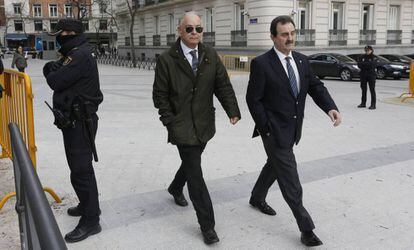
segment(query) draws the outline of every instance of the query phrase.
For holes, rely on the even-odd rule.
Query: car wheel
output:
[[[352,78],[351,71],[348,69],[342,69],[340,73],[340,76],[341,80],[346,81],[350,81]]]
[[[378,68],[376,74],[378,79],[385,79],[386,77],[386,73],[385,69],[381,68]]]
[[[400,80],[402,78],[399,76],[394,77],[395,80]]]
[[[318,76],[319,79],[324,79],[326,77],[319,75]]]

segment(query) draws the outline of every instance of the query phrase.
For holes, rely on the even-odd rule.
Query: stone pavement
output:
[[[159,120],[151,99],[153,72],[100,65],[101,85],[105,99],[99,110],[100,121],[97,139],[97,145],[100,162],[95,165],[102,210],[102,233],[79,243],[68,245],[69,249],[203,249],[209,248],[226,249],[303,249],[299,239],[299,233],[292,214],[284,201],[276,184],[270,190],[267,201],[279,213],[274,217],[263,215],[248,205],[250,192],[266,158],[260,139],[251,139],[253,124],[245,102],[245,94],[248,78],[247,74],[233,74],[232,80],[239,102],[243,118],[235,127],[230,124],[220,104],[216,103],[217,134],[208,144],[202,159],[203,172],[213,201],[216,218],[216,229],[221,241],[212,247],[206,247],[202,241],[194,211],[191,205],[185,208],[177,207],[166,190],[180,163],[176,147],[166,143],[166,131]],[[321,249],[414,249],[414,133],[414,104],[396,105],[385,100],[398,96],[407,90],[407,80],[381,80],[377,82],[378,110],[356,109],[360,95],[359,81],[346,82],[330,79],[325,82],[344,117],[344,123],[335,129],[329,119],[309,98],[305,115],[302,140],[295,150],[304,191],[304,203],[314,219],[317,234],[324,243]],[[44,100],[51,101],[51,93],[40,71],[44,61],[30,60],[28,72],[32,79],[35,98],[35,122],[38,164],[38,172],[43,184],[51,187],[64,199],[62,204],[56,204],[49,198],[63,235],[77,225],[77,219],[66,216],[66,209],[76,204],[76,198],[71,186],[60,132],[52,124],[52,115],[44,104]],[[18,249],[17,226],[9,221],[7,225],[0,225],[1,234],[8,237],[0,237],[0,245]],[[0,219],[14,217],[12,200],[0,213]]]

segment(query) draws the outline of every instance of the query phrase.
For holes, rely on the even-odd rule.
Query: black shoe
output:
[[[183,193],[181,193],[178,195],[174,194],[170,189],[169,187],[168,190],[168,191],[174,198],[175,203],[180,206],[188,206],[188,203]]]
[[[376,106],[374,105],[372,105],[368,108],[371,110],[375,110],[376,108]]]
[[[366,108],[366,105],[365,104],[361,104],[356,107],[360,108]]]
[[[321,240],[312,232],[314,231],[308,231],[306,232],[302,232],[301,237],[301,241],[304,245],[309,246],[318,246],[323,244]]]
[[[265,202],[267,201],[258,202],[251,199],[250,199],[249,203],[254,207],[258,208],[262,213],[273,216],[276,215],[275,209],[274,211],[272,208]]]
[[[202,232],[205,244],[209,245],[214,243],[219,242],[219,239],[214,229],[209,229],[211,230],[203,231]]]
[[[82,216],[81,212],[80,211],[79,205],[77,206],[76,206],[68,208],[67,212],[69,216],[77,217]],[[99,210],[99,214],[97,215],[101,215],[101,210]]]
[[[91,226],[82,225],[84,226],[79,226],[79,225],[72,231],[65,235],[65,241],[68,243],[78,242],[83,240],[87,238],[92,235],[96,234],[102,231],[102,229],[99,223],[96,224]]]

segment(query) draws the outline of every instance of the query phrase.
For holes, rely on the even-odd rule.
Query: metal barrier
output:
[[[250,72],[250,64],[252,59],[256,57],[257,56],[252,56],[234,55],[225,55],[221,56],[222,61],[227,70],[240,71]]]
[[[97,63],[124,67],[128,67],[132,68],[133,67],[133,63],[131,59],[127,57],[122,57],[114,55],[101,55],[103,56],[98,56],[96,57]],[[156,61],[157,60],[148,58],[143,60],[141,59],[137,59],[136,64],[136,68],[150,70],[154,70],[156,65]]]
[[[401,101],[402,102],[403,102],[408,99],[414,99],[414,60],[412,60],[410,66],[409,88],[409,91],[410,92],[401,94],[400,98],[402,98]],[[402,97],[405,96],[407,97]]]
[[[34,166],[36,166],[36,151],[34,131],[33,104],[33,97],[30,78],[27,74],[18,72],[14,70],[5,69],[3,74],[0,77],[0,84],[3,84],[3,95],[0,101],[0,144],[2,151],[0,158],[13,158],[9,133],[7,133],[7,125],[12,122],[17,124],[22,134],[25,143]],[[62,202],[59,198],[52,189],[45,187],[44,190],[49,193],[58,203]],[[0,202],[0,210],[7,200],[16,194],[12,192],[6,195]]]
[[[67,249],[61,233],[55,219],[42,188],[41,183],[36,173],[31,159],[27,150],[26,145],[20,132],[18,126],[14,123],[10,123],[9,128],[12,147],[13,159],[13,165],[15,178],[16,196],[16,210],[18,214],[21,245],[21,249],[39,249],[54,250]]]

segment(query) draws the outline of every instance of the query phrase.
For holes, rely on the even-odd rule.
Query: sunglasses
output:
[[[203,27],[198,26],[198,27],[189,26],[185,28],[185,31],[188,33],[192,33],[194,30],[195,29],[197,33],[202,33],[203,31]]]

